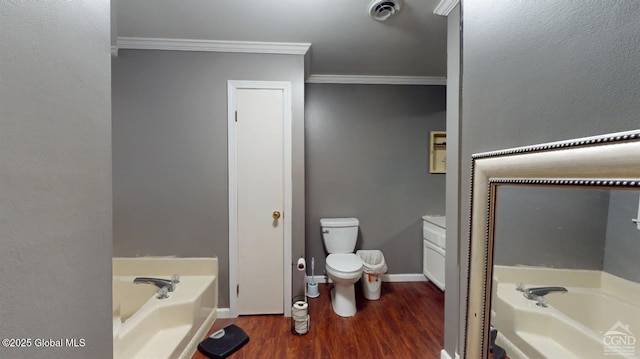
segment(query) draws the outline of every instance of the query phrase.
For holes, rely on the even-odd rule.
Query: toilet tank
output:
[[[355,249],[357,238],[359,222],[358,218],[324,218],[320,220],[322,235],[326,250],[329,254],[338,253],[352,253]]]

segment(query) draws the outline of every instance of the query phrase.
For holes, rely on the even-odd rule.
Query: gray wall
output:
[[[606,238],[604,260],[604,271],[620,277],[640,283],[640,235],[640,231],[635,224],[630,220],[633,218],[638,218],[638,206],[639,196],[637,191],[611,191]]]
[[[609,191],[583,188],[578,188],[504,185],[498,188],[496,199],[494,260],[496,264],[513,266],[520,265],[555,268],[603,270],[605,242],[607,227],[607,215],[609,207]]]
[[[0,8],[0,44],[0,199],[0,271],[3,277],[0,289],[0,331],[2,338],[32,338],[31,348],[0,348],[0,358],[54,357],[59,358],[112,358],[111,307],[111,164],[109,2],[96,0],[88,2],[32,1],[3,2]],[[52,348],[36,347],[35,338],[85,338],[85,348]]]
[[[614,1],[520,1],[500,0],[489,2],[478,0],[467,0],[462,3],[463,9],[461,144],[461,176],[463,180],[460,201],[461,214],[461,283],[466,283],[466,251],[468,244],[471,154],[478,152],[637,128],[640,109],[640,74],[638,67],[640,56],[640,2],[634,0]],[[458,329],[448,328],[445,336],[458,335]],[[464,326],[464,314],[459,319],[459,326]],[[450,301],[458,299],[446,296],[447,307]],[[447,347],[448,354],[453,354],[455,348]]]
[[[495,247],[495,260],[498,265],[526,265],[562,268],[588,269],[603,270],[626,279],[640,282],[640,265],[637,260],[640,256],[640,232],[630,219],[638,217],[638,191],[588,189],[515,186],[501,186],[498,191],[496,208]]]
[[[440,86],[343,85],[308,84],[306,92],[305,119],[307,197],[306,256],[316,258],[316,274],[323,274],[326,254],[322,241],[319,220],[325,217],[356,217],[361,221],[357,249],[378,249],[383,252],[390,273],[422,273],[422,237],[421,216],[428,214],[444,214],[445,175],[428,173],[430,131],[445,129],[445,88]]]
[[[304,56],[130,50],[121,52],[113,62],[113,140],[114,256],[174,255],[184,257],[218,256],[220,268],[219,307],[229,307],[228,259],[227,88],[227,80],[267,80],[292,82],[293,150],[293,258],[304,254],[304,86],[303,82]],[[301,275],[293,271],[293,294],[303,292]]]

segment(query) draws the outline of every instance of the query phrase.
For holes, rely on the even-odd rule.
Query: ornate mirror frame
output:
[[[488,339],[493,268],[493,249],[495,193],[498,186],[504,184],[577,186],[612,187],[631,187],[640,188],[640,130],[630,131],[529,146],[476,154],[472,156],[472,175],[471,212],[467,301],[464,353],[464,358],[488,358]]]

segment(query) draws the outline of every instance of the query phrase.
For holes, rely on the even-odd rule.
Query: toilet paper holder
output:
[[[297,262],[297,270],[300,271],[305,271],[306,269],[306,261],[304,257],[300,257]]]

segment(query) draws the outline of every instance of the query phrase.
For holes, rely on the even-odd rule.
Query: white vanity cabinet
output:
[[[446,217],[442,216],[423,216],[423,274],[440,289],[444,291],[445,287],[445,264],[446,242]]]

